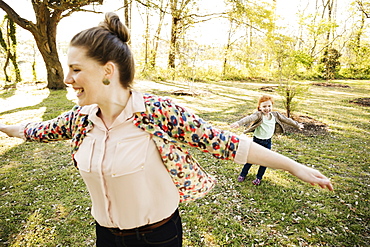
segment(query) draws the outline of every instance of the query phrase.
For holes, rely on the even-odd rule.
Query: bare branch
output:
[[[367,5],[367,9],[364,5],[362,1],[363,0],[357,0],[356,3],[358,4],[360,11],[367,17],[365,18],[370,18],[370,12],[369,3],[365,4]]]
[[[69,16],[73,13],[76,12],[85,12],[92,13],[101,14],[104,12],[94,10],[90,10],[82,9],[78,8],[80,9],[71,9],[66,12],[68,13],[63,13],[65,14],[61,15],[61,19]]]
[[[6,3],[2,0],[0,0],[0,8],[4,10],[6,12],[10,19],[11,19],[20,26],[25,29],[31,31],[31,32],[35,30],[35,24],[21,17]]]

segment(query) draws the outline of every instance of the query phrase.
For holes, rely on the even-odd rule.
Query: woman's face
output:
[[[68,53],[68,73],[65,79],[65,83],[71,86],[75,91],[77,95],[78,100],[78,104],[81,106],[92,104],[99,104],[100,99],[105,95],[102,91],[104,86],[102,82],[105,75],[104,70],[104,66],[100,65],[94,60],[86,56],[86,50],[80,47],[76,47],[70,46]]]
[[[267,100],[269,101],[265,101],[260,104],[259,108],[262,113],[266,115],[270,113],[272,110],[272,104],[271,100]]]

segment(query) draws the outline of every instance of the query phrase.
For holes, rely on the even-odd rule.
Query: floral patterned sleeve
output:
[[[47,142],[54,141],[72,139],[72,125],[77,107],[74,108],[74,109],[59,116],[51,120],[41,122],[37,123],[29,123],[25,125],[24,132],[24,136],[27,141]]]
[[[240,137],[231,132],[217,129],[190,111],[181,106],[176,104],[169,98],[157,98],[158,102],[155,102],[155,111],[158,111],[158,117],[153,118],[156,123],[163,130],[172,138],[176,139],[186,144],[199,149],[205,152],[211,153],[214,157],[222,159],[235,160],[240,142],[241,138],[243,142],[243,157],[241,162],[246,161],[246,157],[248,153],[249,147],[248,141],[246,138]]]

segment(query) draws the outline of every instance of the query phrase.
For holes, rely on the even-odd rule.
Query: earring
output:
[[[110,84],[110,80],[106,78],[102,81],[104,85],[109,85]]]

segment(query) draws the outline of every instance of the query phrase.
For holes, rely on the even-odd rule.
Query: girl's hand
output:
[[[239,124],[238,123],[234,123],[230,125],[231,128],[235,128],[239,127]]]
[[[304,127],[305,126],[301,123],[298,123],[299,129],[300,130],[302,130]]]

